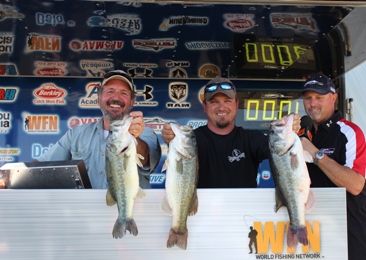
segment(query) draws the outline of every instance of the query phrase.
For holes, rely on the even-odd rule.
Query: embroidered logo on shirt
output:
[[[335,148],[323,148],[321,149],[320,149],[324,154],[329,155],[333,154],[335,150]]]
[[[236,161],[240,161],[241,158],[245,158],[245,156],[244,152],[240,152],[238,149],[234,149],[232,153],[232,156],[228,156],[228,160],[231,162]]]

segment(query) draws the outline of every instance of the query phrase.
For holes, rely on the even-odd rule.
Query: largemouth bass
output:
[[[170,248],[176,245],[184,251],[187,247],[188,232],[187,225],[187,217],[196,214],[198,207],[197,189],[198,175],[198,163],[196,139],[192,128],[188,126],[180,126],[175,123],[170,123],[170,124],[175,135],[174,139],[169,144],[169,148],[166,160],[162,170],[166,170],[166,180],[165,184],[166,194],[161,204],[162,210],[166,213],[173,216],[173,221],[167,242],[167,247]]]
[[[308,245],[308,240],[307,231],[305,223],[305,211],[311,210],[315,205],[315,199],[310,188],[310,178],[305,161],[312,162],[312,158],[310,154],[303,150],[300,138],[292,131],[292,127],[294,114],[290,114],[279,120],[272,121],[270,125],[269,136],[270,162],[271,169],[273,174],[276,187],[276,202],[275,211],[277,212],[280,207],[286,206],[289,214],[290,222],[287,233],[287,246],[294,249],[300,241],[303,245]]]
[[[118,217],[115,223],[112,234],[114,238],[121,238],[125,235],[127,230],[135,236],[139,233],[135,222],[132,217],[132,214],[135,197],[143,197],[147,194],[139,187],[139,179],[137,165],[141,166],[140,157],[136,151],[136,147],[137,141],[128,131],[133,117],[128,117],[123,120],[117,120],[111,123],[110,128],[111,134],[109,137],[107,145],[106,164],[106,172],[109,185],[106,196],[106,202],[109,207],[117,203],[118,211]]]

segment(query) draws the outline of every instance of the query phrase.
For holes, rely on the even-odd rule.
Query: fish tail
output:
[[[307,230],[305,226],[292,226],[290,225],[288,230],[287,237],[287,243],[288,247],[292,248],[296,248],[296,247],[299,242],[307,247],[308,243]]]
[[[167,243],[167,248],[170,248],[176,245],[180,248],[184,250],[186,250],[187,246],[188,231],[189,230],[185,229],[182,231],[180,231],[176,232],[175,230],[171,229],[169,235]]]
[[[126,234],[126,230],[127,230],[132,234],[137,237],[138,231],[135,221],[132,219],[122,219],[118,218],[115,223],[112,234],[115,239],[120,238],[121,238]]]

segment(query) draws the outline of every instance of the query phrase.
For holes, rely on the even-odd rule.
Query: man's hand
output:
[[[3,180],[1,178],[0,180],[0,189],[5,189],[5,184]]]
[[[135,138],[139,137],[142,133],[144,129],[145,126],[143,117],[143,113],[140,111],[134,111],[129,114],[133,119],[130,126],[129,130],[130,134],[134,136]]]
[[[298,114],[294,114],[293,122],[292,126],[292,130],[297,134],[299,131],[301,127],[301,122],[300,115]]]
[[[167,124],[164,124],[162,132],[162,137],[165,142],[165,143],[169,144],[171,140],[175,137],[175,135],[169,123],[165,123]]]

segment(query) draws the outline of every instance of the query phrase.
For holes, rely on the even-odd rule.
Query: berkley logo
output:
[[[238,19],[234,20],[230,20],[225,22],[224,26],[232,30],[233,31],[238,32],[242,32],[248,29],[253,27],[254,26],[254,22],[250,20],[244,19]]]
[[[61,68],[39,68],[34,71],[34,73],[35,75],[40,76],[62,76],[66,75],[67,71],[65,69]]]
[[[33,93],[36,97],[41,98],[54,99],[58,98],[56,99],[64,98],[62,97],[66,96],[66,91],[63,89],[58,87],[51,83],[46,83],[48,84],[43,84],[40,88],[36,89]]]

